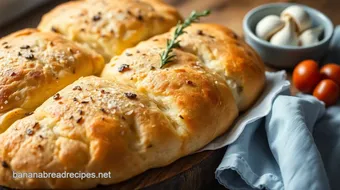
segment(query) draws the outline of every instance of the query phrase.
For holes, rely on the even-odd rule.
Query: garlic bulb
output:
[[[256,25],[256,35],[260,38],[266,40],[268,40],[271,36],[284,27],[284,23],[281,19],[280,21],[280,17],[275,15],[269,15],[265,17]]]
[[[270,40],[270,43],[276,45],[283,46],[281,45],[288,46],[298,46],[298,35],[296,32],[296,27],[291,17],[286,17],[284,18],[285,22],[285,25],[283,29],[282,29],[274,35],[273,36]]]
[[[325,29],[321,26],[317,26],[319,27],[312,28],[305,31],[299,36],[299,42],[301,46],[308,46],[313,45],[319,42],[319,37],[323,31]]]
[[[281,14],[281,18],[288,17],[286,16],[292,17],[297,26],[297,30],[299,33],[311,27],[312,25],[312,21],[309,15],[304,9],[303,7],[295,5],[294,5],[285,9]]]

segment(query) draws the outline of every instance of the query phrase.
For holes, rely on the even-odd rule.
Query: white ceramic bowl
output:
[[[244,18],[243,23],[243,28],[246,42],[252,46],[259,54],[261,56],[265,63],[276,68],[280,68],[287,69],[292,68],[301,61],[307,59],[313,59],[319,61],[325,54],[328,50],[329,44],[332,37],[334,28],[332,23],[330,19],[325,15],[319,11],[310,7],[303,5],[292,3],[272,3],[257,7],[248,12]],[[266,41],[259,38],[255,35],[255,29],[256,25],[260,20],[266,16],[271,14],[278,15],[286,8],[292,5],[298,5],[303,7],[308,13],[312,17],[313,27],[321,25],[325,28],[320,42],[314,45],[305,47],[281,46],[273,45]]]

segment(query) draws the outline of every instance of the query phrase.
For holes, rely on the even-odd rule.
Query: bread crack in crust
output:
[[[173,32],[166,33],[152,38],[124,51],[121,55],[113,57],[109,63],[105,65],[100,77],[92,76],[83,77],[56,93],[35,110],[33,114],[17,121],[0,135],[0,185],[15,188],[36,188],[43,189],[52,188],[61,189],[90,188],[100,184],[104,185],[122,182],[151,168],[165,166],[184,156],[195,152],[229,129],[239,113],[249,108],[262,91],[265,82],[264,65],[256,53],[230,30],[221,26],[209,24],[192,24],[180,38],[180,47],[171,52],[176,56],[173,62],[160,69],[160,54],[166,47],[166,42],[171,36]],[[12,171],[21,172],[111,172],[111,178],[81,179],[27,179],[13,179]]]
[[[152,167],[164,166],[179,158],[185,152],[181,149],[182,141],[169,120],[153,101],[143,94],[130,87],[93,76],[80,79],[59,92],[59,99],[50,98],[36,110],[34,114],[16,122],[5,132],[0,135],[0,162],[5,162],[9,167],[0,167],[0,184],[16,188],[38,188],[42,189],[51,188],[86,188],[93,187],[99,184],[110,184],[124,180],[140,173]],[[101,179],[17,179],[12,179],[12,171],[21,172],[80,172],[111,172],[111,178]],[[133,94],[133,98],[127,96],[128,93]]]
[[[189,52],[197,56],[208,70],[215,75],[218,75],[224,79],[232,91],[236,102],[240,111],[244,111],[252,105],[262,91],[265,80],[264,70],[265,71],[264,65],[261,59],[254,50],[232,31],[222,26],[214,24],[193,24],[191,28],[187,30],[187,33],[179,38],[182,51]]]
[[[110,63],[106,65],[102,73],[102,77],[123,82],[132,86],[143,89],[148,93],[153,92],[150,85],[145,83],[145,80],[149,80],[157,85],[162,84],[163,90],[168,90],[170,81],[176,83],[176,87],[181,86],[185,86],[183,82],[179,83],[184,77],[187,78],[187,83],[192,84],[187,86],[194,86],[195,83],[190,78],[193,72],[199,75],[211,75],[212,79],[217,83],[220,81],[228,86],[233,95],[234,99],[239,111],[245,111],[256,99],[261,92],[265,83],[264,65],[258,55],[248,45],[229,29],[215,24],[194,24],[186,29],[186,33],[179,37],[180,44],[180,48],[175,49],[174,54],[177,60],[168,67],[160,70],[160,59],[159,55],[166,46],[166,40],[171,38],[174,28],[168,33],[156,36],[146,41],[142,42],[135,47],[126,50],[121,56],[117,56],[112,59]],[[128,67],[128,69],[121,70],[122,67]],[[170,73],[175,73],[170,77]]]
[[[84,0],[68,2],[57,7],[49,13],[44,16],[38,28],[44,31],[53,31],[64,35],[70,39],[85,44],[104,56],[108,62],[112,56],[121,54],[125,49],[133,46],[140,42],[158,34],[166,32],[172,27],[176,25],[181,18],[175,8],[162,2],[161,0]]]
[[[91,50],[81,47],[73,42],[63,38],[62,36],[51,32],[41,32],[35,29],[25,29],[0,39],[0,132],[6,130],[14,121],[27,115],[47,99],[66,86],[82,76],[97,74],[101,71],[104,65],[104,59],[98,54]]]
[[[186,153],[190,153],[202,147],[227,130],[240,112],[248,109],[262,91],[265,79],[263,63],[256,53],[230,30],[221,26],[210,24],[194,24],[186,30],[186,34],[180,36],[180,48],[175,49],[173,53],[177,58],[165,68],[160,69],[160,54],[166,46],[166,41],[171,38],[172,32],[157,36],[140,43],[136,47],[128,49],[120,56],[116,56],[105,67],[101,76],[107,79],[126,84],[137,89],[145,94],[154,101],[174,124],[179,135],[185,141],[182,148]],[[128,69],[124,70],[119,69],[124,65],[128,65]]]

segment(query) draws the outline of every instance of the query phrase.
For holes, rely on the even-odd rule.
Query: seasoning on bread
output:
[[[28,113],[33,111],[42,103],[57,92],[80,77],[90,75],[99,74],[104,66],[104,61],[103,57],[92,50],[82,47],[58,34],[50,32],[44,32],[34,29],[24,29],[0,39],[0,133],[7,129],[15,121],[23,117]]]
[[[133,46],[140,42],[158,34],[166,32],[171,28],[176,25],[181,18],[175,8],[162,2],[161,0],[83,0],[79,1],[71,1],[60,5],[44,16],[38,28],[44,31],[53,31],[64,35],[70,39],[86,45],[104,56],[107,62],[112,56],[121,54],[125,49]]]
[[[186,33],[179,37],[180,47],[173,50],[175,57],[172,63],[160,69],[160,54],[166,47],[167,40],[173,35],[173,31],[156,36],[129,49],[119,56],[115,56],[104,68],[101,77],[90,76],[79,79],[53,95],[30,115],[17,121],[6,131],[0,135],[0,162],[5,164],[0,169],[0,185],[14,188],[65,189],[77,188],[82,189],[122,182],[151,168],[165,166],[200,149],[230,128],[240,112],[247,110],[256,99],[265,85],[264,65],[256,53],[230,30],[219,25],[207,24],[194,24],[186,29]],[[39,178],[29,179],[25,178],[13,179],[12,171],[21,172],[87,172],[91,173],[110,172],[112,178],[99,178],[82,180],[73,178],[45,179]],[[121,68],[125,64],[130,66]]]

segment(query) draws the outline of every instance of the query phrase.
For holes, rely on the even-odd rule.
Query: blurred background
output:
[[[308,5],[321,11],[330,17],[334,24],[335,25],[340,24],[340,0],[297,0],[293,1],[289,0],[163,0],[177,7],[184,16],[188,15],[192,10],[197,10],[210,9],[214,13],[203,21],[218,23],[229,27],[242,36],[242,20],[245,14],[251,9],[262,4],[274,2],[294,2]],[[35,27],[39,22],[42,15],[57,5],[68,0],[0,0],[0,37],[22,28],[31,27]]]

